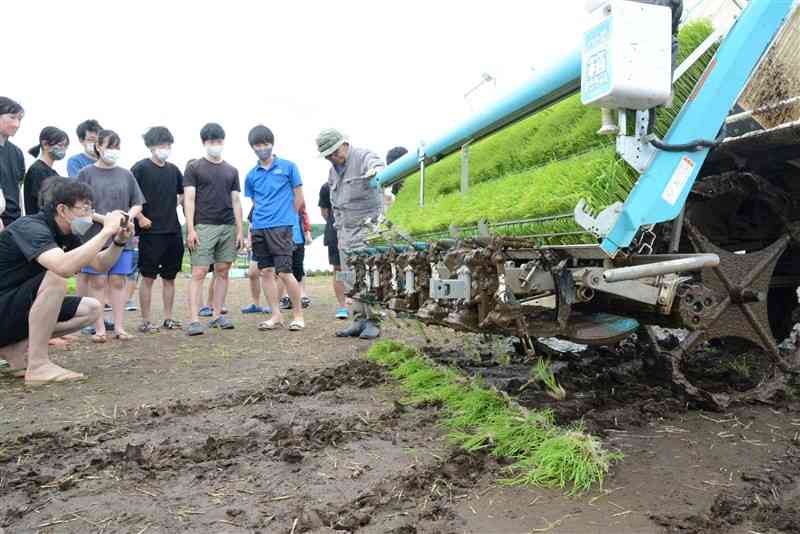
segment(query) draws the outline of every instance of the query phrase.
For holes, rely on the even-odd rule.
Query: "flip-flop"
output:
[[[95,334],[91,336],[91,340],[93,343],[102,344],[107,342],[107,339],[106,334]]]
[[[295,319],[297,320],[292,320],[290,324],[289,325],[289,330],[292,331],[299,331],[304,329],[305,325],[304,320],[299,320]]]
[[[25,380],[25,386],[40,386],[58,383],[84,381],[87,377],[84,375],[70,371],[65,371],[48,380]]]

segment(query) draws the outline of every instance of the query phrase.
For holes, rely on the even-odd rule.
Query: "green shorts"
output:
[[[194,228],[198,236],[199,244],[195,250],[191,252],[191,265],[200,267],[215,263],[231,263],[235,260],[237,255],[236,242],[236,229],[234,225],[215,225],[199,224]]]

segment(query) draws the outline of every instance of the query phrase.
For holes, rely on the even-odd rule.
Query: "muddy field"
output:
[[[643,367],[634,343],[613,351],[551,354],[568,398],[557,402],[536,384],[526,384],[531,365],[513,357],[506,366],[443,331],[432,330],[426,351],[431,358],[479,376],[530,408],[551,407],[565,426],[582,420],[587,428],[602,437],[607,447],[625,454],[602,488],[571,498],[556,490],[503,486],[504,460],[454,451],[438,423],[438,407],[405,407],[401,390],[376,366],[362,359],[368,342],[336,339],[330,279],[313,279],[309,288],[314,300],[304,333],[256,331],[257,319],[234,311],[246,303],[246,282],[234,280],[229,305],[237,329],[191,339],[174,332],[139,337],[135,343],[95,346],[85,341],[57,353],[56,360],[90,376],[88,382],[27,390],[11,378],[0,378],[0,532],[87,533],[259,532],[468,533],[765,533],[800,532],[800,411],[791,399],[772,405],[738,406],[723,414],[689,409]],[[387,335],[426,344],[418,331],[388,323]]]

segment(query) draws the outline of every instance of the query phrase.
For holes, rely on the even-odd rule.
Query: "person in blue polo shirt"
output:
[[[271,317],[259,325],[259,330],[274,330],[283,324],[275,275],[277,273],[287,290],[293,304],[292,311],[293,319],[288,326],[291,331],[301,330],[305,327],[301,302],[301,289],[292,272],[292,258],[294,247],[292,228],[305,204],[302,189],[302,181],[296,165],[292,162],[273,155],[274,136],[271,130],[260,124],[250,131],[248,141],[258,158],[258,164],[247,174],[245,182],[245,195],[253,201],[252,240],[252,249],[262,275],[262,283],[272,312]]]

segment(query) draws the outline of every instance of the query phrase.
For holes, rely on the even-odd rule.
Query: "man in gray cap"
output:
[[[381,189],[370,187],[370,180],[385,166],[381,157],[369,150],[351,146],[348,139],[340,132],[334,129],[326,129],[319,133],[316,141],[319,153],[332,164],[328,179],[331,204],[333,208],[343,272],[349,271],[350,267],[347,253],[352,250],[367,246],[368,227],[363,223],[368,219],[375,220],[383,211],[383,195]],[[373,339],[379,336],[378,316],[364,302],[354,302],[352,307],[354,322],[350,327],[335,334],[340,337],[359,337],[363,339]]]

